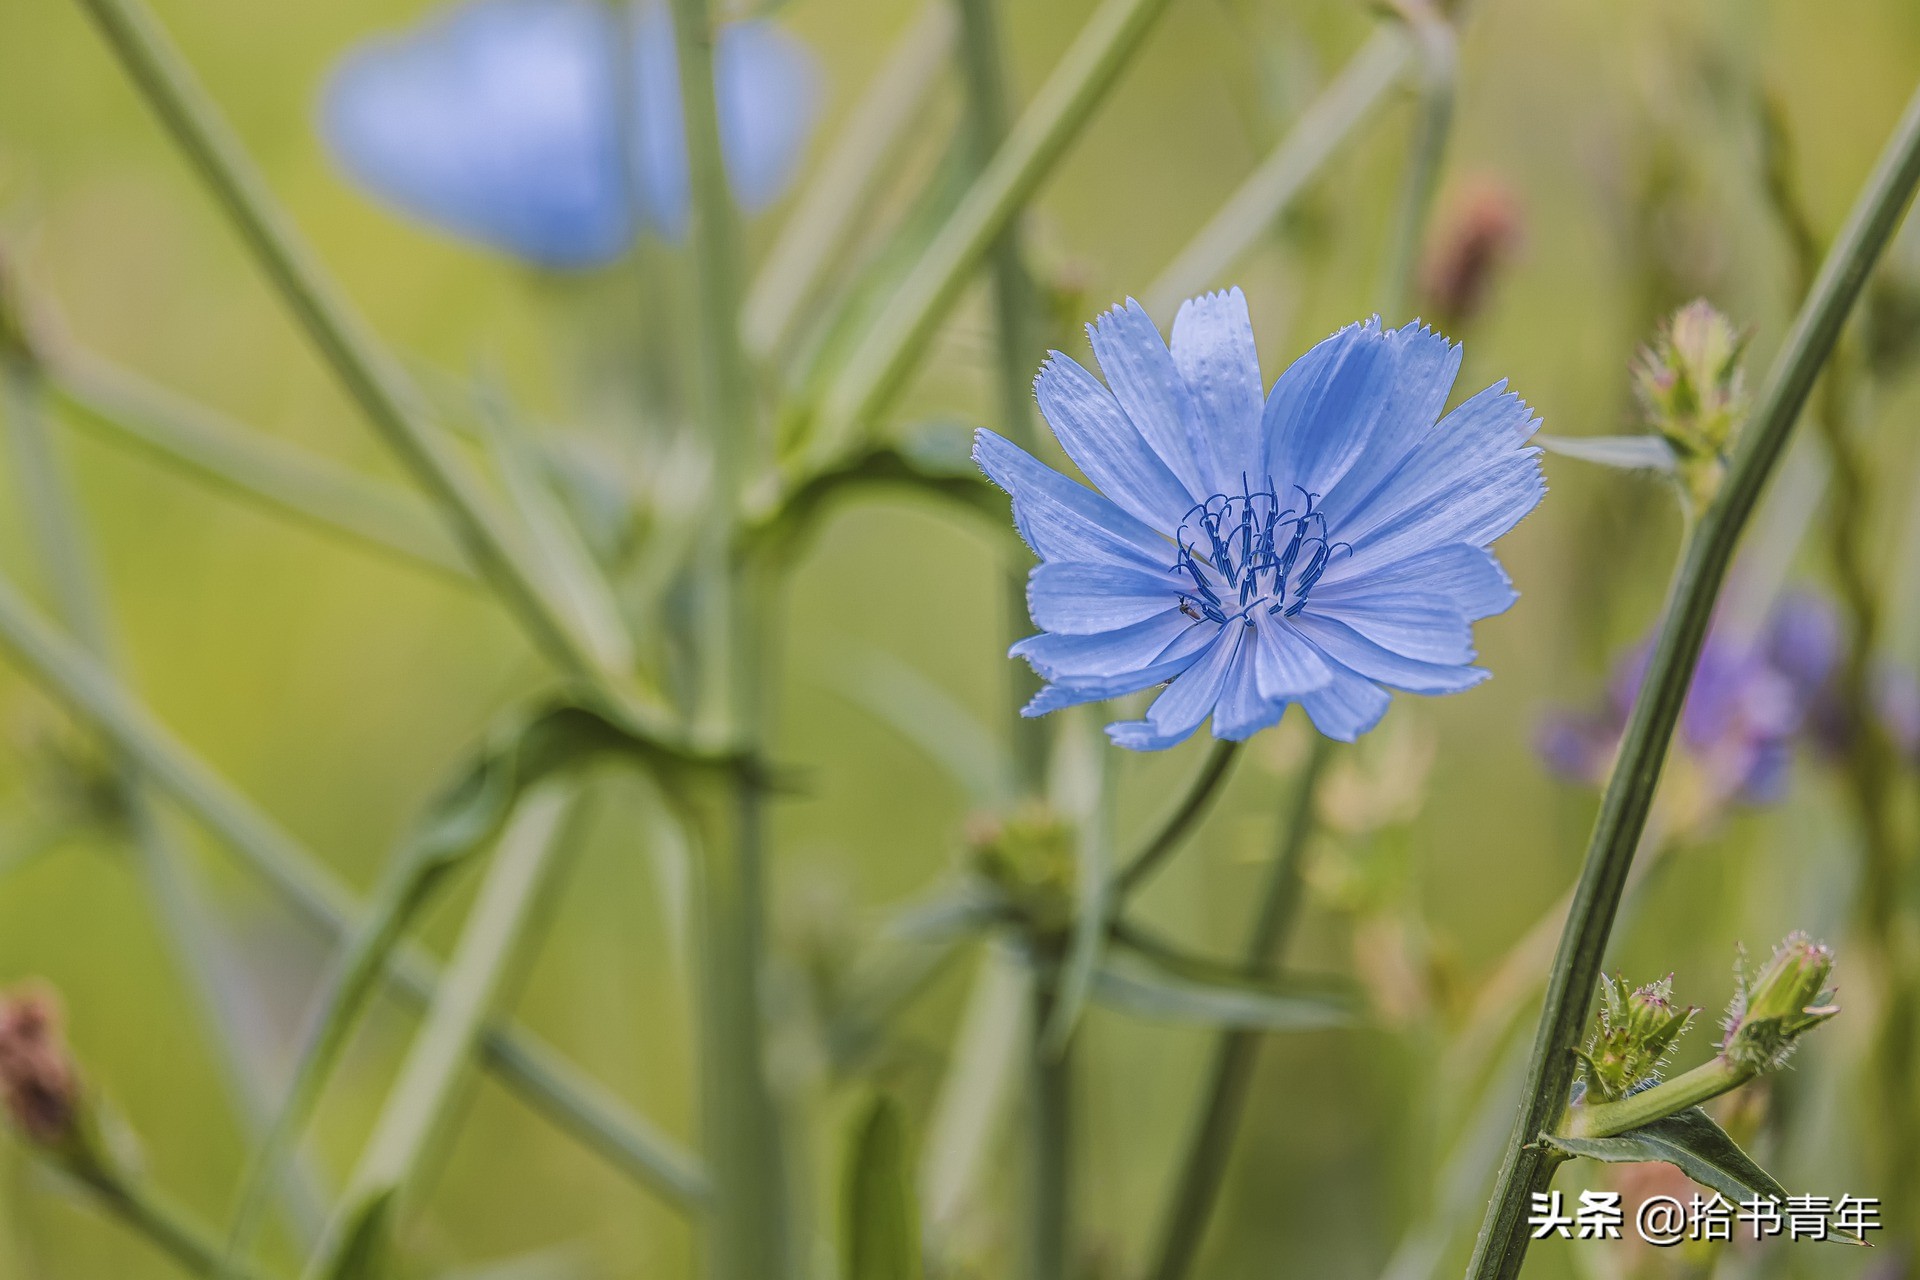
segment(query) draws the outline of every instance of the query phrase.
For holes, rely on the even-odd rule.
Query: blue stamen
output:
[[[1352,551],[1350,544],[1328,542],[1328,517],[1316,507],[1321,496],[1293,485],[1304,500],[1304,507],[1281,507],[1270,477],[1265,489],[1253,490],[1249,477],[1243,474],[1240,495],[1216,494],[1189,508],[1176,535],[1177,559],[1173,569],[1191,580],[1192,590],[1179,595],[1181,612],[1222,625],[1231,618],[1216,583],[1222,580],[1237,597],[1237,615],[1251,623],[1251,609],[1265,603],[1269,612],[1295,617],[1339,550]]]

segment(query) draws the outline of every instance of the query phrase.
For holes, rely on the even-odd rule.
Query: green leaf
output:
[[[1336,976],[1290,973],[1283,977],[1255,977],[1246,968],[1212,957],[1194,954],[1130,920],[1122,918],[1112,922],[1111,941],[1151,969],[1170,978],[1198,984],[1289,998],[1320,998],[1350,1010],[1360,1007],[1358,986]]]
[[[1762,1196],[1781,1202],[1787,1198],[1787,1189],[1750,1158],[1702,1108],[1696,1106],[1626,1133],[1604,1138],[1575,1138],[1543,1134],[1542,1143],[1564,1153],[1612,1163],[1665,1162],[1676,1166],[1697,1182],[1736,1204]],[[1865,1243],[1856,1237],[1829,1235],[1825,1238],[1844,1243]]]
[[[1570,437],[1539,434],[1532,441],[1552,453],[1619,469],[1656,471],[1670,475],[1677,470],[1677,458],[1671,446],[1658,436],[1647,434],[1611,436]]]
[[[1300,1031],[1349,1026],[1358,1021],[1352,1003],[1327,993],[1281,991],[1250,982],[1234,984],[1198,980],[1172,971],[1139,954],[1110,953],[1095,973],[1091,998],[1110,1008],[1149,1019],[1268,1031]]]
[[[928,943],[949,942],[984,933],[1017,917],[1004,896],[978,880],[969,880],[958,885],[906,905],[890,917],[883,929],[884,934],[903,941]]]
[[[918,1280],[922,1273],[916,1196],[898,1102],[887,1095],[877,1095],[867,1107],[852,1132],[844,1185],[843,1214],[845,1280]]]

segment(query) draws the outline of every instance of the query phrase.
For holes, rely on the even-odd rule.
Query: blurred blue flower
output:
[[[602,0],[473,0],[441,10],[413,31],[367,41],[341,59],[322,96],[322,130],[332,152],[353,178],[381,198],[420,219],[547,267],[581,269],[620,256],[643,225],[673,238],[683,234],[688,214],[689,182],[671,18],[661,5],[644,0],[627,15]],[[797,40],[764,20],[725,26],[716,45],[716,87],[727,170],[738,202],[753,211],[777,197],[792,177],[815,116],[819,83],[813,58]],[[629,61],[623,69],[616,52],[630,45]],[[631,103],[624,128],[621,102]]]
[[[1682,713],[1676,744],[1698,793],[1691,798],[1707,816],[1731,802],[1770,803],[1785,793],[1795,748],[1805,743],[1831,759],[1849,750],[1855,732],[1838,687],[1844,648],[1841,621],[1830,602],[1807,591],[1790,591],[1775,605],[1758,635],[1744,635],[1717,623],[1705,642]],[[1536,742],[1543,760],[1559,775],[1596,786],[1604,784],[1650,659],[1651,644],[1643,641],[1615,671],[1604,703],[1590,712],[1554,711],[1544,721]],[[1888,668],[1875,674],[1875,711],[1896,748],[1911,758],[1920,747],[1920,689],[1910,677]]]
[[[1460,350],[1426,328],[1382,329],[1377,319],[1343,328],[1293,364],[1265,396],[1246,301],[1237,288],[1184,303],[1167,343],[1137,302],[1110,310],[1088,329],[1107,385],[1056,351],[1035,380],[1039,406],[1064,450],[1097,489],[1070,480],[989,430],[977,433],[975,460],[1012,498],[1016,525],[1041,562],[1032,572],[1027,600],[1039,634],[1013,646],[1048,683],[1025,710],[1029,716],[1168,684],[1142,719],[1109,725],[1109,736],[1128,749],[1160,750],[1186,739],[1211,714],[1214,737],[1238,741],[1275,722],[1297,701],[1324,735],[1350,741],[1379,723],[1393,689],[1446,694],[1476,685],[1490,673],[1472,666],[1471,622],[1505,610],[1517,596],[1488,546],[1533,509],[1545,491],[1535,449],[1524,444],[1539,425],[1525,404],[1497,383],[1441,417],[1459,366]]]

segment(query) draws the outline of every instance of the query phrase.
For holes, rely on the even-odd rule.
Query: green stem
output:
[[[419,397],[396,364],[379,347],[327,277],[181,56],[138,0],[79,0],[151,107],[185,153],[296,318],[362,412],[441,511],[470,562],[516,616],[538,648],[562,671],[612,708],[659,733],[667,722],[663,712],[638,700],[620,673],[608,670],[578,627],[544,592],[538,567],[495,506],[474,470],[418,412]]]
[[[1217,1039],[1205,1089],[1184,1147],[1181,1171],[1170,1196],[1150,1276],[1155,1280],[1179,1280],[1191,1270],[1223,1182],[1227,1163],[1246,1105],[1262,1039],[1257,1031],[1238,1029],[1222,1032]],[[1268,979],[1277,971],[1297,911],[1301,886],[1301,867],[1314,827],[1314,804],[1318,781],[1332,753],[1332,741],[1318,737],[1295,785],[1292,803],[1284,820],[1266,888],[1243,952],[1247,976]]]
[[[706,1222],[705,1273],[714,1280],[773,1280],[789,1274],[792,1264],[787,1238],[785,1170],[778,1111],[765,1076],[760,973],[764,911],[763,867],[758,855],[763,806],[737,791],[698,797],[690,816],[701,843],[696,871],[701,920],[700,1006],[702,1130],[713,1189]]]
[[[1043,343],[1037,334],[1035,286],[1022,257],[1018,222],[1011,219],[989,249],[995,314],[995,388],[998,398],[998,425],[1003,435],[1031,453],[1036,451],[1035,406],[1030,381]],[[983,172],[1004,140],[1011,114],[999,25],[993,0],[958,0],[970,131],[978,167]],[[1020,712],[1040,687],[1038,677],[1020,662],[1007,665],[1014,795],[1033,795],[1042,788],[1049,740],[1043,723]],[[1009,643],[1027,633],[1026,554],[1021,546],[1019,559],[1007,564],[1004,595]]]
[[[1048,1029],[1053,1025],[1058,965],[1048,973],[1037,975],[1031,997],[1031,1023],[1028,1041],[1029,1141],[1028,1280],[1060,1280],[1069,1275],[1069,1242],[1071,1238],[1072,1171],[1071,1166],[1072,1105],[1072,1040],[1056,1046],[1049,1043]]]
[[[209,1229],[135,1179],[105,1171],[95,1171],[80,1175],[80,1180],[93,1194],[101,1205],[127,1226],[143,1235],[191,1274],[203,1276],[211,1274],[219,1263],[219,1248]],[[253,1280],[259,1273],[250,1271],[239,1273],[243,1280]]]
[[[193,814],[265,879],[300,916],[337,939],[363,929],[367,909],[314,855],[186,747],[98,664],[39,617],[9,582],[0,577],[0,644],[46,689],[139,767],[150,781]],[[483,1044],[487,1065],[528,1102],[630,1176],[683,1209],[699,1204],[707,1193],[701,1165],[539,1040],[507,1022],[489,1026]],[[430,1001],[438,980],[436,968],[420,951],[408,949],[397,954],[391,976],[398,990],[418,1005]]]
[[[139,769],[121,753],[116,753],[112,785],[131,839],[136,868],[190,988],[204,1029],[209,1035],[243,1127],[257,1137],[268,1121],[269,1096],[235,1019],[226,991],[227,963],[221,931],[189,879],[181,854]],[[34,543],[64,621],[93,657],[109,669],[115,662],[112,627],[88,549],[82,523],[42,412],[43,381],[39,368],[26,360],[0,358],[0,372],[20,499],[34,529]],[[287,1187],[288,1224],[310,1238],[318,1228],[320,1211],[309,1169]]]
[[[825,393],[814,435],[802,460],[804,470],[820,470],[871,423],[902,386],[928,348],[936,328],[993,245],[1044,182],[1168,7],[1169,0],[1104,0],[906,279],[877,317],[847,363]]]
[[[286,1162],[299,1141],[339,1057],[381,981],[391,955],[413,921],[443,883],[451,864],[438,857],[417,858],[411,848],[403,848],[356,933],[348,940],[317,1001],[316,1012],[295,1064],[293,1076],[278,1110],[243,1179],[230,1224],[225,1254],[215,1277],[221,1280],[240,1274],[262,1225],[265,1202],[279,1187]]]
[[[779,1280],[797,1268],[788,1213],[782,1119],[766,1075],[763,1017],[765,812],[760,787],[740,781],[696,803],[703,834],[700,873],[703,915],[701,1111],[714,1192],[705,1235],[706,1268],[713,1280]],[[713,73],[714,24],[706,0],[673,0],[672,10],[691,179],[692,253],[697,274],[701,407],[716,459],[716,482],[728,537],[710,539],[710,554],[695,569],[702,597],[696,725],[706,740],[745,749],[761,737],[761,613],[771,606],[750,566],[736,565],[731,548],[742,517],[743,487],[762,463],[751,367],[739,334],[742,269],[738,225],[723,161]]]
[[[1179,804],[1157,831],[1116,877],[1114,899],[1118,903],[1138,889],[1178,847],[1211,806],[1237,755],[1240,742],[1216,740],[1202,766]]]
[[[1559,1132],[1574,1138],[1601,1138],[1621,1134],[1675,1114],[1724,1094],[1754,1078],[1754,1069],[1737,1066],[1719,1055],[1684,1074],[1616,1101],[1595,1103],[1569,1108]]]
[[[1214,284],[1254,244],[1260,240],[1345,141],[1379,107],[1413,59],[1413,42],[1403,24],[1387,23],[1377,30],[1299,117],[1282,140],[1144,292],[1145,306],[1154,315],[1170,313],[1185,299]]]
[[[1521,1267],[1530,1240],[1526,1218],[1532,1193],[1546,1190],[1559,1160],[1535,1143],[1566,1105],[1573,1072],[1572,1050],[1581,1032],[1622,891],[1716,600],[1738,538],[1783,450],[1821,367],[1835,346],[1844,322],[1920,180],[1920,96],[1917,92],[1859,197],[1791,328],[1725,477],[1721,491],[1693,529],[1598,818],[1553,970],[1529,1066],[1526,1093],[1467,1274],[1475,1280],[1511,1280]]]
[[[538,788],[521,799],[516,815],[502,835],[493,864],[469,914],[445,974],[348,1184],[325,1245],[307,1270],[316,1277],[334,1277],[343,1261],[375,1246],[362,1237],[373,1217],[390,1224],[392,1201],[416,1183],[423,1165],[443,1138],[464,1092],[479,1035],[531,936],[533,922],[550,901],[572,841],[578,784],[563,782]]]
[[[1862,839],[1863,871],[1858,897],[1859,918],[1883,1006],[1871,1059],[1877,1113],[1881,1117],[1884,1193],[1891,1203],[1909,1203],[1920,1178],[1920,1162],[1908,1137],[1915,1132],[1914,1041],[1920,1006],[1911,941],[1902,934],[1898,920],[1904,853],[1897,825],[1897,760],[1874,698],[1875,664],[1882,633],[1882,609],[1870,559],[1873,465],[1856,434],[1855,390],[1859,365],[1842,351],[1822,379],[1815,425],[1829,464],[1831,490],[1826,527],[1827,552],[1850,632],[1837,683],[1848,757],[1841,777]],[[1819,239],[1799,191],[1790,136],[1779,104],[1763,100],[1764,186],[1791,249],[1801,289],[1809,287],[1819,263]]]
[[[412,494],[244,428],[207,409],[170,394],[92,356],[66,351],[51,364],[49,390],[74,423],[119,446],[131,445],[199,480],[207,481],[274,514],[292,516],[314,528],[449,577],[471,581],[466,561],[427,506]]]
[[[1383,313],[1396,325],[1406,317],[1418,267],[1422,235],[1433,199],[1452,121],[1457,75],[1457,38],[1451,25],[1430,0],[1399,0],[1394,6],[1410,29],[1422,71],[1419,109],[1384,265],[1381,293]]]

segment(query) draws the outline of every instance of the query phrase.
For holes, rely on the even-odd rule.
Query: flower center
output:
[[[1266,489],[1253,491],[1244,477],[1240,495],[1216,494],[1188,510],[1176,535],[1179,554],[1173,571],[1187,575],[1192,586],[1180,595],[1180,610],[1191,618],[1224,624],[1237,616],[1252,625],[1251,613],[1263,605],[1269,612],[1291,618],[1304,609],[1311,592],[1338,551],[1352,552],[1349,543],[1327,541],[1327,518],[1316,506],[1320,497],[1296,486],[1290,491],[1302,500],[1283,506],[1269,478]]]

